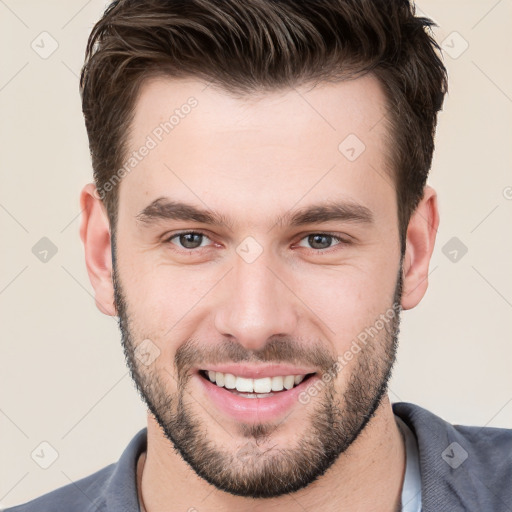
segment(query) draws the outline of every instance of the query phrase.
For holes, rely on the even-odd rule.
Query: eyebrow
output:
[[[281,227],[287,225],[291,227],[297,227],[314,223],[323,223],[331,221],[337,221],[352,222],[364,224],[372,224],[374,220],[371,210],[360,204],[350,201],[341,202],[333,201],[326,202],[289,211],[277,218],[275,225]],[[212,225],[224,225],[233,228],[233,222],[224,215],[212,210],[199,208],[193,205],[179,201],[175,201],[161,197],[152,202],[136,215],[136,219],[143,224],[149,224],[158,220],[176,220],[189,221]]]

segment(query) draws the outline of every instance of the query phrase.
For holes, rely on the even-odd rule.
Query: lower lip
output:
[[[206,379],[197,373],[193,376],[198,379],[201,385],[205,391],[209,400],[228,416],[240,422],[257,423],[270,421],[278,419],[291,410],[294,405],[300,404],[299,399],[299,395],[311,384],[319,378],[316,374],[289,390],[285,390],[278,392],[272,396],[261,398],[247,398],[237,395],[226,389],[220,387]]]

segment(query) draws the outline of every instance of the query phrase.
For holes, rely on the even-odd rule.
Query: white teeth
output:
[[[254,379],[254,392],[257,393],[268,393],[271,391],[272,379],[269,377],[265,377],[267,378]]]
[[[282,391],[284,387],[283,383],[283,379],[285,379],[281,376],[277,376],[272,378],[272,388],[271,386],[272,391]]]
[[[289,375],[283,376],[267,377],[256,379],[247,378],[236,376],[232,374],[213,371],[207,371],[208,377],[211,382],[215,383],[220,387],[225,387],[231,390],[236,390],[237,394],[244,393],[244,397],[248,393],[252,393],[251,397],[261,397],[258,395],[267,396],[272,396],[271,392],[276,391],[288,390],[301,383],[307,375]]]
[[[216,372],[216,384],[221,387],[225,386],[224,385],[224,374],[220,372]]]
[[[236,387],[236,377],[232,374],[226,373],[225,375],[224,382],[224,386],[228,389],[235,389]]]
[[[294,377],[293,375],[289,375],[285,377],[284,378],[284,387],[288,390],[294,387]]]
[[[245,398],[266,398],[276,395],[273,393],[265,393],[261,394],[253,393],[241,393],[237,391],[232,392],[239,396],[241,396]]]
[[[236,377],[236,387],[237,391],[242,392],[253,392],[254,388],[253,379],[240,377]]]

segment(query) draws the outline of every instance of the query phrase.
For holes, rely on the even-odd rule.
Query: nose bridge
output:
[[[278,335],[289,335],[295,329],[296,315],[292,299],[293,295],[276,276],[279,272],[274,261],[270,255],[263,252],[256,260],[249,262],[237,255],[234,260],[234,267],[223,284],[222,302],[218,304],[215,319],[216,327],[220,334],[233,337],[246,348],[252,350],[258,350],[264,347],[270,336]]]

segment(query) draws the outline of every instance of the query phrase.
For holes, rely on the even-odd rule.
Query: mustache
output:
[[[193,339],[188,339],[176,350],[174,363],[178,379],[183,382],[192,367],[231,363],[285,363],[297,365],[311,366],[321,371],[328,371],[337,363],[337,357],[330,352],[321,341],[300,343],[290,337],[273,336],[260,350],[248,350],[238,342],[231,339],[223,338],[219,344],[210,344]]]

